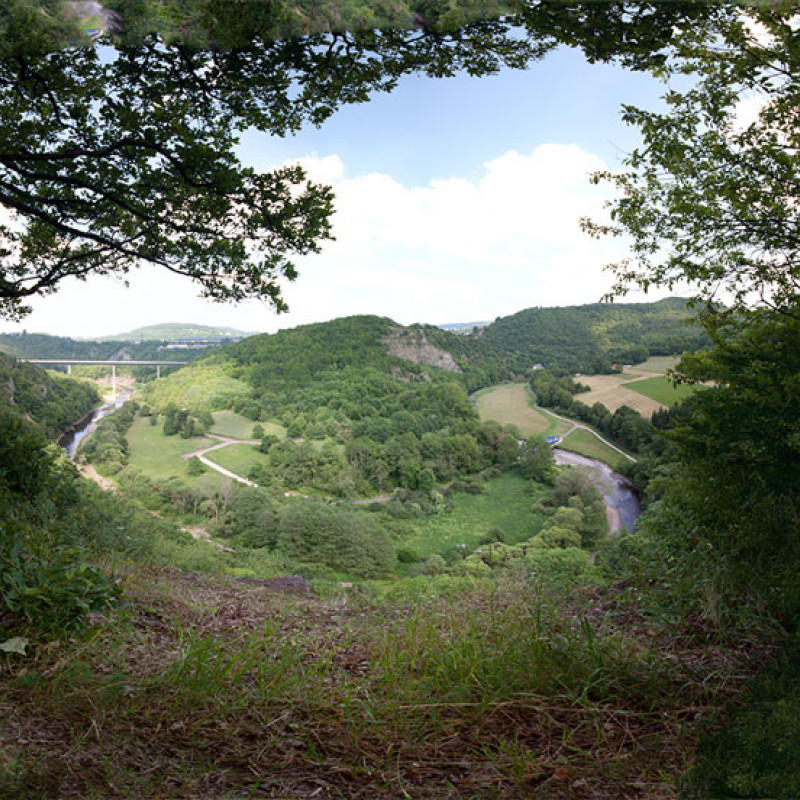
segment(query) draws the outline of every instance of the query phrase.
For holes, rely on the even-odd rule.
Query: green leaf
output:
[[[1,643],[0,644],[0,651],[11,653],[16,653],[21,655],[25,655],[29,640],[23,637],[13,637]]]

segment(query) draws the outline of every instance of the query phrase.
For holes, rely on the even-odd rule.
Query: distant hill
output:
[[[247,332],[223,326],[211,326],[189,323],[165,323],[156,325],[144,326],[125,333],[118,334],[111,336],[99,337],[97,341],[172,341],[180,339],[205,338],[243,338],[253,335],[252,332]]]
[[[166,349],[160,340],[137,343],[114,340],[102,341],[82,340],[39,334],[23,334],[0,334],[0,352],[4,352],[21,359],[120,360],[157,360],[162,359],[188,361],[208,352],[208,348],[202,350],[190,349]]]
[[[574,372],[599,373],[611,371],[613,364],[629,364],[641,362],[654,355],[665,355],[701,349],[709,344],[706,334],[697,322],[688,323],[687,301],[681,298],[668,298],[657,302],[631,304],[615,303],[553,308],[531,308],[497,320],[475,335],[498,350],[504,352],[518,369],[540,364],[554,372]]]
[[[172,360],[191,360],[219,345],[242,339],[252,335],[232,328],[188,324],[170,323],[143,327],[125,333],[93,340],[69,338],[36,333],[0,334],[0,352],[5,352],[22,359],[68,359],[107,360],[112,359],[157,360],[161,358]]]

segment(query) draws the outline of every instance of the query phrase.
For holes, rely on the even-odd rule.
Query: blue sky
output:
[[[261,169],[300,159],[312,177],[332,183],[336,192],[335,241],[325,246],[321,254],[298,259],[299,279],[284,290],[292,311],[279,317],[264,304],[219,305],[200,299],[192,283],[147,267],[129,275],[130,288],[110,278],[66,283],[58,294],[35,301],[34,313],[19,324],[0,322],[0,330],[26,330],[86,337],[121,332],[145,324],[188,322],[230,326],[249,331],[266,331],[358,313],[386,315],[403,324],[488,320],[529,307],[597,302],[612,282],[601,266],[624,255],[624,241],[593,241],[578,229],[580,215],[600,216],[611,190],[590,185],[587,175],[595,169],[619,167],[622,154],[636,146],[636,132],[620,122],[621,102],[654,107],[664,88],[650,77],[607,65],[587,65],[578,52],[561,48],[524,72],[510,71],[480,79],[461,76],[441,81],[410,75],[391,94],[376,96],[370,103],[341,109],[320,128],[306,130],[282,140],[252,132],[241,138],[241,160]]]

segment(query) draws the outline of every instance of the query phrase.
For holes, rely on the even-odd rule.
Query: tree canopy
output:
[[[0,13],[0,207],[0,313],[13,319],[24,315],[26,298],[55,291],[64,277],[127,273],[146,262],[193,279],[210,299],[263,298],[282,311],[281,282],[297,276],[291,258],[316,251],[331,234],[332,194],[330,188],[309,182],[299,166],[282,166],[263,173],[242,165],[236,151],[239,134],[250,127],[281,137],[307,124],[320,125],[343,104],[367,101],[373,92],[392,90],[401,76],[415,72],[441,78],[461,71],[480,76],[505,67],[524,67],[562,42],[583,47],[591,60],[617,57],[634,68],[658,66],[680,25],[708,23],[719,11],[706,3],[524,4],[439,2],[340,4],[261,2],[230,3],[216,0],[108,0],[105,5],[51,0],[13,0]],[[87,46],[89,23],[106,30],[97,47]]]
[[[690,73],[689,88],[667,92],[667,111],[649,111],[626,105],[623,118],[640,129],[644,143],[627,157],[623,174],[597,174],[596,180],[611,180],[621,191],[613,207],[611,225],[587,225],[595,233],[629,234],[633,240],[632,257],[613,266],[617,279],[616,292],[624,292],[630,287],[673,286],[688,282],[702,301],[721,300],[737,311],[759,304],[789,310],[800,300],[800,240],[796,214],[800,173],[800,48],[795,5],[781,2],[748,6],[748,15],[731,16],[713,37],[687,29],[676,45],[677,58],[665,74]]]

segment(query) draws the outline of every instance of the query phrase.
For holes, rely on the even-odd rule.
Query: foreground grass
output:
[[[545,597],[519,577],[490,591],[413,606],[378,608],[273,595],[261,588],[163,570],[139,570],[122,577],[131,604],[122,619],[98,622],[86,637],[60,643],[36,642],[29,656],[0,655],[0,704],[5,720],[0,732],[0,795],[6,798],[223,798],[256,797],[289,798],[547,798],[673,797],[675,781],[691,761],[698,738],[698,718],[708,722],[764,657],[763,649],[742,641],[734,651],[701,643],[686,632],[661,630],[620,598],[594,590],[564,600]]]
[[[630,464],[630,460],[626,458],[617,451],[607,445],[592,432],[584,428],[577,428],[564,438],[561,444],[562,447],[588,457],[600,460],[608,464],[614,469],[618,470],[626,464]]]

